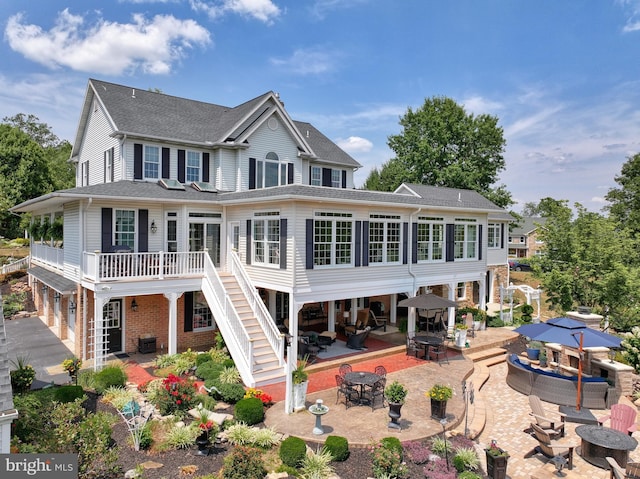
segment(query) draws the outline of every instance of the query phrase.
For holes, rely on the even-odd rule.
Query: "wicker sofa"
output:
[[[565,376],[536,368],[521,362],[516,354],[511,354],[507,359],[508,370],[507,383],[510,387],[523,394],[539,396],[541,400],[560,405],[575,405],[577,392],[577,377],[571,376]],[[582,385],[581,406],[586,408],[601,409],[607,409],[607,394],[609,386],[604,378],[582,378]]]

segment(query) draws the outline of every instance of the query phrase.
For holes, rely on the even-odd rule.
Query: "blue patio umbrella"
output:
[[[580,410],[580,401],[582,378],[582,354],[583,348],[596,347],[619,348],[621,343],[622,339],[612,335],[587,327],[584,322],[570,318],[564,317],[557,317],[549,320],[543,323],[529,324],[518,327],[514,331],[533,340],[556,343],[566,346],[578,348],[579,352],[578,384],[576,409]]]

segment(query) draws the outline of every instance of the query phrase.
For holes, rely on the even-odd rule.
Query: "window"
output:
[[[133,250],[135,247],[135,210],[115,210],[115,226],[114,230],[115,234],[114,245],[124,245],[128,246]]]
[[[255,216],[263,218],[258,218],[253,221],[253,235],[254,255],[253,262],[268,265],[280,265],[280,221],[278,212],[266,212],[264,213],[256,213]]]
[[[114,148],[110,148],[104,152],[104,181],[105,183],[114,181]]]
[[[266,155],[265,160],[258,160],[256,163],[256,188],[263,188],[282,185],[287,185],[287,163],[280,163],[278,155],[274,152],[270,152]]]
[[[193,310],[193,330],[195,331],[213,327],[213,316],[209,308],[205,298],[202,292],[199,291],[194,293]]]
[[[320,167],[316,166],[312,166],[311,169],[311,173],[310,184],[314,186],[321,186],[322,184],[322,170]]]
[[[342,171],[340,170],[332,169],[331,172],[331,187],[338,188],[342,187]]]
[[[396,263],[400,263],[401,226],[400,222],[392,220],[400,220],[400,217],[395,215],[370,215],[369,232],[369,264]]]
[[[150,179],[159,179],[159,167],[160,161],[159,148],[154,146],[150,146],[144,145],[144,155],[143,159],[144,169],[144,177]]]
[[[314,221],[314,265],[318,266],[339,265],[350,265],[352,262],[352,228],[351,213],[345,213],[317,212],[315,215],[322,218]]]
[[[471,259],[476,258],[477,230],[477,225],[469,223],[475,223],[475,220],[457,219],[454,228],[454,259]]]
[[[433,217],[419,217],[417,228],[417,261],[442,261],[444,258],[443,250],[444,236],[444,222],[443,218]]]
[[[80,180],[81,182],[81,186],[88,186],[89,184],[89,163],[90,162],[86,161],[81,164],[81,176]]]
[[[488,226],[488,248],[501,248],[501,224],[489,223]]]
[[[172,212],[167,212],[167,252],[178,252],[177,229],[177,222],[176,218],[178,213]]]
[[[465,286],[466,286],[464,282],[460,282],[458,283],[457,284],[457,299],[464,299],[466,296],[466,290]]]
[[[201,181],[200,175],[201,163],[201,156],[200,152],[191,151],[187,151],[186,166],[186,181],[188,182]]]

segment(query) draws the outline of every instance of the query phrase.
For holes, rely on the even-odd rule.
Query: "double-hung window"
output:
[[[396,215],[382,215],[370,214],[369,231],[369,264],[392,264],[401,262],[401,227],[400,216]]]
[[[331,172],[331,187],[336,188],[341,188],[342,184],[342,170],[332,169]]]
[[[488,223],[488,248],[501,248],[501,225],[494,223]]]
[[[128,246],[133,250],[135,247],[135,210],[115,210],[114,245],[124,245]]]
[[[477,235],[478,227],[475,220],[471,219],[456,219],[454,227],[454,259],[473,259],[477,257]]]
[[[256,163],[256,184],[257,188],[263,188],[288,184],[287,183],[287,163],[280,163],[278,155],[273,152],[268,152],[264,160],[258,160]]]
[[[105,183],[114,181],[114,148],[112,147],[104,152],[104,181]]]
[[[213,316],[208,306],[206,299],[201,291],[194,292],[193,309],[193,331],[208,329],[213,327]]]
[[[351,219],[352,213],[316,212],[314,223],[314,265],[318,266],[341,265],[350,265],[352,262],[352,239],[353,223]]]
[[[260,212],[254,214],[253,227],[253,253],[254,251],[253,263],[259,264],[280,266],[280,223],[279,212]]]
[[[144,177],[150,179],[159,179],[159,172],[160,158],[159,147],[146,145],[144,147],[144,155],[143,159],[144,163]]]
[[[186,182],[196,182],[201,181],[201,153],[194,151],[187,151],[186,162]]]
[[[417,228],[417,261],[444,261],[443,247],[444,241],[444,220],[440,217],[419,217]]]
[[[322,186],[322,171],[321,167],[317,166],[311,166],[311,173],[310,184],[314,186]]]

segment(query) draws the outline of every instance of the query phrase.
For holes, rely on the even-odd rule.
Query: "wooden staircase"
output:
[[[255,386],[259,386],[281,381],[284,376],[284,370],[280,363],[277,353],[270,345],[261,326],[257,320],[252,309],[236,279],[232,274],[220,272],[219,275],[223,285],[227,292],[236,310],[245,329],[249,335],[253,343],[253,365],[252,372],[255,382]]]

